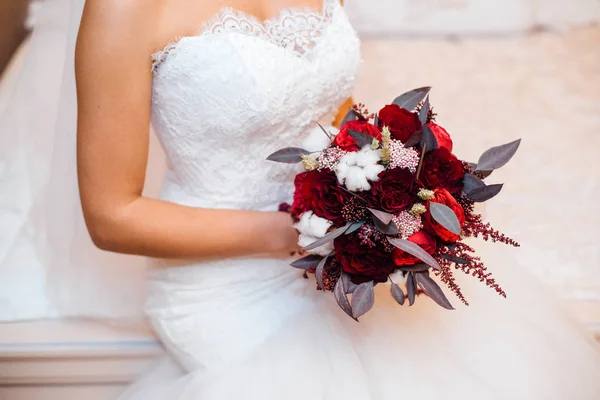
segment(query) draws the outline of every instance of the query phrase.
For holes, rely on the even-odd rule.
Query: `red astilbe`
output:
[[[438,257],[436,259],[441,268],[440,270],[433,270],[434,274],[441,280],[441,282],[445,283],[448,287],[460,300],[464,305],[468,306],[469,304],[455,280],[453,272],[451,268],[452,262],[448,260]]]
[[[462,196],[458,201],[465,211],[465,222],[462,228],[462,233],[463,237],[470,237],[481,238],[486,241],[499,242],[516,247],[520,247],[519,243],[513,239],[508,237],[492,227],[490,223],[485,223],[483,220],[481,215],[474,212],[474,203]]]
[[[337,282],[341,276],[342,269],[340,264],[334,262],[325,268],[324,267],[323,276],[323,286],[324,286],[323,290],[333,292]],[[320,290],[320,289],[317,284],[317,289]]]
[[[448,261],[454,262],[452,259],[456,260],[461,259],[461,263],[455,263],[455,268],[462,271],[466,274],[470,275],[478,279],[487,286],[495,290],[500,295],[506,298],[506,294],[493,277],[479,257],[474,255],[475,250],[464,242],[459,241],[453,244],[453,248],[441,247],[438,253],[439,257],[443,259],[450,258]]]
[[[358,114],[368,121],[374,118],[376,114],[372,113],[369,113],[369,111],[366,107],[366,105],[362,103],[357,103],[359,104],[354,104],[352,108]]]

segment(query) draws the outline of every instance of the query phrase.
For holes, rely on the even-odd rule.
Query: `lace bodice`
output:
[[[280,202],[290,200],[293,177],[298,168],[264,161],[270,153],[282,147],[300,145],[303,138],[315,125],[316,121],[329,117],[351,93],[360,58],[358,38],[337,0],[324,0],[323,10],[299,9],[285,9],[276,17],[264,23],[241,12],[226,8],[206,23],[197,36],[181,38],[153,56],[152,124],[166,152],[169,166],[161,198],[191,206],[252,209],[271,209]]]

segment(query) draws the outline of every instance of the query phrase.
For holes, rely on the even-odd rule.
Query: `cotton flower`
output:
[[[389,275],[389,280],[385,283],[391,284],[392,282],[395,284],[402,285],[406,283],[407,279],[407,278],[401,270],[396,270],[396,271]]]
[[[346,188],[351,191],[365,191],[371,188],[369,181],[377,181],[379,173],[386,169],[379,163],[381,159],[379,150],[372,150],[368,144],[360,150],[356,152],[349,152],[340,159],[335,171],[339,184],[345,184]]]
[[[302,148],[311,152],[320,152],[326,148],[330,146],[331,142],[330,138],[323,131],[319,126],[314,126],[310,131],[307,136],[302,142]],[[325,127],[326,131],[330,133],[333,137],[339,132],[336,128],[327,126]],[[314,153],[315,158],[319,158],[319,153]]]
[[[329,228],[333,225],[331,221],[317,216],[311,211],[306,211],[300,218],[299,222],[293,226],[300,232],[298,243],[300,247],[305,247],[326,235]],[[309,251],[309,253],[325,256],[329,254],[334,250],[333,241],[330,242]]]

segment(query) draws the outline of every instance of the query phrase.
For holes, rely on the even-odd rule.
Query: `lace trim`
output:
[[[309,7],[291,7],[283,9],[275,16],[263,22],[254,16],[231,7],[225,7],[204,23],[196,36],[204,36],[218,34],[225,32],[236,32],[250,36],[254,36],[291,51],[300,57],[308,52],[314,47],[326,25],[331,19],[337,0],[323,0],[322,11]],[[168,44],[162,49],[152,54],[152,72],[156,72],[158,68],[178,46],[183,36]]]

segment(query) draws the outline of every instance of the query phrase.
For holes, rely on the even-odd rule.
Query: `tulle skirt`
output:
[[[422,295],[412,307],[400,307],[389,294],[390,285],[376,285],[376,306],[357,322],[347,317],[338,307],[331,293],[315,291],[314,281],[297,278],[294,282],[296,294],[306,306],[291,313],[252,346],[238,352],[225,345],[222,351],[231,355],[224,362],[203,364],[199,354],[200,364],[190,365],[172,348],[173,340],[168,330],[158,332],[172,354],[134,384],[121,398],[133,400],[227,400],[232,399],[291,400],[320,399],[327,400],[464,399],[560,399],[579,400],[600,398],[600,352],[591,336],[573,321],[551,294],[518,266],[505,259],[488,262],[509,296],[506,300],[473,278],[456,275],[471,306],[464,306],[449,294],[456,310],[447,312]],[[230,320],[229,329],[241,329],[242,339],[254,334],[254,327]],[[190,341],[194,340],[196,332],[187,332]],[[213,346],[224,345],[216,338]],[[186,319],[195,318],[192,312]],[[167,317],[162,323],[170,324]],[[235,348],[235,340],[229,344]]]

